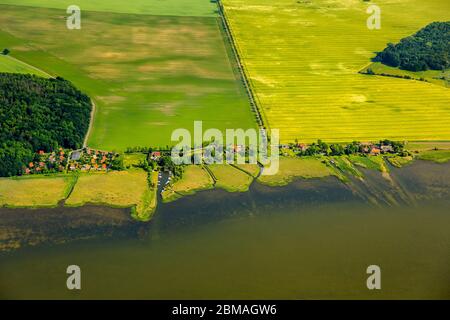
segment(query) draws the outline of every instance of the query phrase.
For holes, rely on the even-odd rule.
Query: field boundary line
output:
[[[213,185],[215,186],[218,180],[214,174],[211,170],[207,165],[202,165],[202,166],[209,175],[210,177],[213,181]]]
[[[238,170],[255,179],[255,176],[254,176],[250,173],[239,167],[235,164],[230,163],[229,165]]]
[[[223,26],[229,42],[237,65],[238,70],[250,101],[250,105],[256,116],[256,119],[259,127],[266,130],[266,125],[264,119],[262,111],[256,102],[256,99],[251,87],[249,79],[245,73],[245,69],[239,55],[239,51],[237,49],[237,45],[232,34],[231,29],[227,20],[225,11],[222,4],[220,0],[217,1],[219,11],[219,15],[222,21]]]

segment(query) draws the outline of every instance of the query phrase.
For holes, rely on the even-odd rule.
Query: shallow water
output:
[[[84,207],[83,224],[74,218],[68,221],[66,209],[60,208],[56,218],[53,210],[42,210],[52,217],[50,226],[44,221],[27,220],[27,228],[50,238],[43,244],[0,254],[0,298],[122,298],[129,299],[266,298],[283,299],[343,298],[450,298],[450,166],[419,161],[402,169],[392,169],[392,183],[378,174],[368,172],[364,186],[349,187],[332,178],[312,180],[299,180],[285,187],[273,188],[254,183],[249,192],[232,194],[219,190],[210,190],[160,206],[152,222],[148,224],[131,223],[120,210],[95,207]],[[77,293],[66,290],[66,267],[72,264],[80,265],[82,272],[82,290]],[[382,291],[369,291],[366,286],[366,267],[373,264],[380,265],[382,273]],[[88,222],[89,211],[104,218],[96,225]],[[79,240],[59,244],[52,240],[55,234],[62,238]],[[370,204],[360,190],[371,190],[374,203]],[[8,213],[11,226],[11,211],[0,210],[0,225]],[[97,233],[97,239],[80,240],[88,236]],[[113,227],[106,227],[113,216],[116,223]]]

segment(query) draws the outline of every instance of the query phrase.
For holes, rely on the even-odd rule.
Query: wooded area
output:
[[[80,148],[89,126],[90,116],[92,105],[89,97],[78,90],[69,82],[61,78],[46,79],[31,75],[0,73],[0,176],[11,176],[21,174],[26,165],[33,160],[37,151],[50,152],[60,147],[67,148]]]

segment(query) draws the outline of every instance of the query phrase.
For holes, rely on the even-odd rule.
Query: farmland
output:
[[[217,18],[206,16],[200,13],[196,16],[178,16],[177,8],[172,1],[173,16],[82,11],[82,30],[67,30],[65,20],[65,10],[58,9],[0,5],[2,16],[0,23],[0,45],[11,50],[11,56],[39,68],[52,75],[58,75],[68,80],[92,98],[96,107],[93,127],[87,144],[96,149],[121,151],[130,146],[160,146],[171,145],[171,132],[177,128],[192,128],[194,120],[203,120],[204,128],[212,127],[220,129],[240,127],[247,129],[256,126],[244,89],[237,80],[228,56]],[[205,4],[204,8],[210,8],[211,4],[207,1],[191,1]],[[167,2],[158,2],[162,7]]]
[[[376,1],[382,11],[382,30],[369,30],[366,25],[368,3],[355,0],[344,1],[326,0],[308,1],[222,0],[226,15],[244,68],[259,106],[269,127],[280,129],[282,143],[296,140],[310,142],[320,138],[330,142],[346,142],[354,140],[373,141],[383,138],[398,140],[450,140],[450,91],[445,87],[425,82],[357,74],[360,70],[370,64],[375,52],[383,50],[388,42],[397,43],[400,39],[415,33],[430,22],[449,20],[450,2],[442,0],[421,1],[415,0],[396,1],[388,0]]]
[[[0,3],[14,5],[62,9],[66,10],[71,5],[75,5],[79,6],[81,10],[92,11],[120,13],[157,15],[180,16],[215,16],[216,6],[211,2],[207,0],[156,0],[134,0],[130,1],[116,0],[79,0],[75,1],[69,0],[1,0]]]

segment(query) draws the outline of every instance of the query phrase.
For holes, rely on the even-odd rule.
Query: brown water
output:
[[[394,168],[391,175],[393,184],[376,173],[365,172],[368,176],[364,185],[345,186],[333,178],[318,180],[300,180],[285,187],[272,188],[254,184],[249,192],[233,194],[218,190],[206,191],[159,207],[154,220],[149,224],[136,224],[122,218],[123,211],[89,206],[83,209],[104,217],[96,226],[89,223],[87,215],[83,215],[83,223],[76,222],[76,212],[70,212],[74,218],[60,222],[57,232],[44,221],[26,223],[28,228],[48,240],[39,245],[0,254],[0,298],[51,298],[202,299],[262,298],[287,299],[336,298],[450,298],[450,164],[442,165],[419,161],[400,170]],[[77,293],[66,290],[66,267],[72,264],[80,265],[82,272],[82,290]],[[366,267],[373,264],[380,265],[382,273],[382,290],[370,292],[366,287]],[[11,227],[11,211],[0,210],[0,226],[6,214]],[[54,244],[53,238],[61,239],[64,232],[67,240],[78,239],[61,244]],[[111,217],[120,222],[109,228],[107,222]],[[367,196],[362,189],[379,204],[368,204]],[[64,209],[57,215],[68,218]],[[97,234],[95,239],[79,240]],[[46,215],[52,215],[53,210],[46,210]]]

